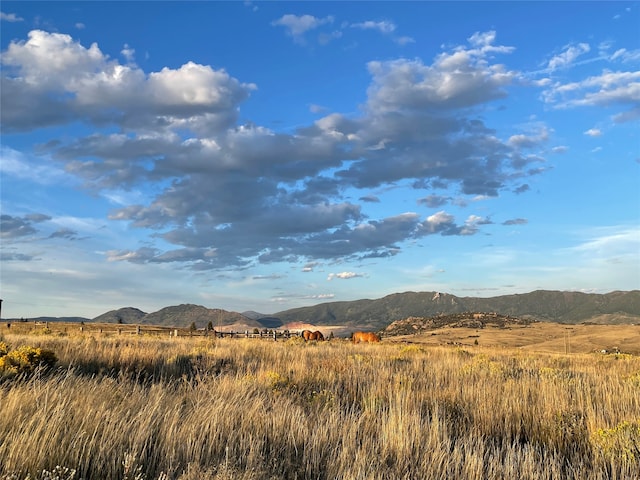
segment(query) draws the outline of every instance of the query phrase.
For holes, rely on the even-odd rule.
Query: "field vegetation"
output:
[[[636,479],[640,474],[640,358],[629,354],[576,353],[552,354],[476,345],[446,346],[384,342],[354,345],[345,340],[306,343],[297,337],[285,341],[122,334],[91,331],[70,334],[36,331],[21,333],[15,329],[1,337],[5,355],[30,348],[56,363],[52,367],[32,356],[33,367],[19,372],[0,370],[0,479],[9,479],[226,479],[453,479]]]

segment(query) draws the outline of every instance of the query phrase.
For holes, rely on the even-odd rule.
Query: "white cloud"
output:
[[[121,53],[128,63],[133,63],[135,59],[135,49],[131,48],[128,44],[125,44],[121,52]]]
[[[215,70],[210,67],[189,62],[178,69],[164,68],[160,71],[147,74],[134,65],[122,65],[106,56],[95,43],[87,49],[68,35],[35,30],[30,32],[27,42],[12,42],[1,56],[5,74],[2,78],[2,123],[5,128],[21,130],[85,119],[102,124],[109,121],[134,126],[169,125],[187,120],[194,123],[200,118],[206,118],[206,125],[227,127],[235,122],[238,103],[244,100],[255,85],[241,83],[223,70]],[[122,55],[131,56],[134,50],[126,45]]]
[[[614,121],[621,122],[631,121],[640,116],[640,71],[616,72],[605,70],[601,75],[593,76],[577,82],[564,83],[557,82],[543,92],[543,98],[546,103],[551,104],[558,108],[585,107],[585,106],[616,107],[629,108],[614,116]]]
[[[18,16],[14,13],[10,13],[0,12],[0,19],[1,21],[14,22],[20,22],[24,20],[24,19]]]
[[[544,142],[548,141],[550,132],[546,126],[542,124],[538,123],[528,126],[529,133],[524,134],[517,134],[513,135],[508,139],[508,143],[513,146],[520,149],[529,149],[540,146]]]
[[[323,113],[327,111],[327,108],[320,105],[314,104],[310,104],[309,107],[309,111],[313,113]]]
[[[611,60],[614,61],[619,60],[623,62],[636,62],[640,60],[640,49],[630,50],[624,49],[626,48],[622,48],[615,51],[611,56]]]
[[[602,136],[602,132],[600,129],[594,128],[592,128],[584,132],[585,135],[593,137],[598,137]]]
[[[589,238],[576,246],[571,248],[572,251],[587,254],[609,255],[624,254],[637,254],[640,250],[640,228],[636,227],[621,227],[603,227],[586,234]]]
[[[563,52],[550,59],[548,63],[548,68],[551,70],[555,70],[559,68],[565,68],[572,65],[578,57],[590,51],[590,46],[586,43],[577,43],[579,44],[569,45],[565,47]]]
[[[61,87],[65,85],[79,73],[94,72],[104,67],[107,61],[95,42],[88,49],[73,40],[70,35],[54,33],[53,34],[40,30],[31,30],[28,35],[30,40],[19,42],[12,41],[7,49],[2,55],[2,64],[11,67],[17,67],[27,83],[41,87]]]
[[[352,28],[356,28],[364,30],[375,30],[381,33],[386,34],[390,34],[394,32],[397,26],[392,22],[388,21],[375,21],[370,20],[362,22],[350,24]]]
[[[320,33],[318,36],[318,43],[321,45],[326,45],[331,42],[331,41],[342,37],[343,33],[339,30],[335,30],[329,33]]]
[[[397,44],[402,45],[406,45],[411,43],[415,43],[415,39],[411,37],[407,36],[402,36],[398,37],[394,37],[394,39],[393,39]]]
[[[271,23],[272,26],[281,26],[285,28],[288,35],[293,37],[294,41],[300,43],[304,43],[304,34],[309,31],[317,28],[322,25],[333,23],[335,17],[331,16],[320,18],[310,15],[302,15],[286,14]]]
[[[353,272],[349,272],[345,271],[346,272],[334,273],[330,273],[327,278],[329,282],[335,278],[340,279],[349,279],[362,277],[364,275]]]
[[[477,32],[472,35],[468,40],[471,45],[475,47],[483,47],[491,44],[495,41],[496,37],[496,31],[489,31],[487,32]]]
[[[515,72],[508,71],[500,64],[489,65],[485,57],[490,53],[508,53],[512,51],[512,47],[495,46],[490,43],[495,39],[494,31],[483,34],[478,33],[471,37],[474,48],[470,49],[459,47],[452,52],[446,52],[439,55],[432,65],[426,65],[419,60],[372,61],[368,63],[368,68],[373,77],[373,84],[370,88],[368,106],[379,111],[392,110],[399,108],[456,108],[467,107],[507,95],[503,88],[510,84],[516,76]]]
[[[546,139],[543,126],[504,143],[476,114],[486,103],[504,96],[518,74],[493,61],[496,53],[510,53],[514,49],[495,44],[495,32],[473,34],[468,45],[444,51],[429,64],[416,59],[369,63],[371,82],[362,111],[350,116],[332,112],[293,133],[280,133],[259,125],[237,123],[239,105],[256,86],[240,82],[225,71],[187,61],[182,67],[146,72],[133,63],[124,65],[108,56],[95,44],[88,48],[66,35],[36,31],[24,42],[13,42],[2,57],[4,68],[2,125],[27,130],[59,123],[81,121],[94,125],[95,133],[76,139],[60,139],[41,147],[64,167],[69,177],[83,181],[85,187],[117,204],[107,217],[143,234],[154,231],[147,243],[108,250],[107,260],[144,264],[178,263],[198,271],[286,262],[387,258],[398,254],[407,242],[429,235],[473,235],[489,220],[475,215],[460,224],[443,210],[425,219],[413,212],[368,218],[360,205],[347,199],[345,192],[361,189],[352,196],[362,202],[376,202],[371,189],[391,184],[460,189],[461,194],[490,199],[527,175],[527,163],[540,160],[518,152]],[[304,21],[294,31],[300,34],[318,22]],[[121,54],[132,59],[133,48],[126,44]],[[440,205],[434,196],[423,200],[427,205]],[[463,206],[464,198],[449,201]],[[120,133],[107,133],[115,127]]]

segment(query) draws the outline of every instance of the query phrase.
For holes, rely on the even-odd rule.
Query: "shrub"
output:
[[[636,422],[624,421],[612,428],[606,429],[598,429],[593,436],[594,443],[600,452],[611,461],[620,460],[634,463],[640,461],[640,422]]]
[[[53,351],[45,349],[28,346],[22,346],[11,351],[5,343],[0,343],[0,375],[5,376],[10,376],[22,373],[31,373],[38,367],[51,367],[56,364],[57,359]]]

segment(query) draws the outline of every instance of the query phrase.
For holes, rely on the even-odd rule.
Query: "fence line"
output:
[[[26,328],[33,327],[42,328],[47,331],[60,331],[66,333],[96,334],[139,335],[145,334],[150,335],[177,337],[226,338],[240,338],[263,339],[276,341],[302,337],[302,330],[293,330],[261,329],[256,333],[256,329],[248,330],[211,330],[207,328],[194,330],[184,327],[178,328],[174,327],[150,326],[131,324],[97,324],[90,322],[73,323],[69,322],[41,321],[17,322],[7,323],[5,328],[12,331],[19,327],[20,332]]]

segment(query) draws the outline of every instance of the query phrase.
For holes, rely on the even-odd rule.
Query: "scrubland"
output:
[[[13,349],[28,346],[54,352],[58,363],[52,368],[4,375],[0,381],[0,478],[123,479],[489,479],[634,479],[640,476],[640,357],[623,354],[548,354],[501,348],[412,345],[390,343],[353,345],[343,340],[307,344],[299,339],[278,341],[254,339],[171,338],[141,335],[84,334],[80,335],[6,335],[1,339]]]

